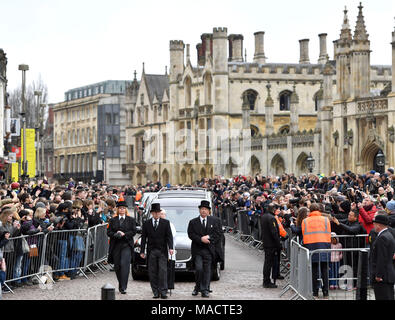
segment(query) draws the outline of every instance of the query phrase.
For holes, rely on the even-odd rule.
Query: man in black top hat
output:
[[[388,217],[384,215],[376,215],[373,221],[374,229],[378,234],[372,245],[371,254],[371,278],[376,300],[394,300],[395,267],[394,266],[395,240],[388,228],[389,222]]]
[[[190,220],[188,227],[188,236],[192,241],[191,249],[192,257],[195,267],[195,287],[191,295],[197,295],[200,290],[202,297],[209,297],[209,291],[211,275],[211,267],[214,260],[215,262],[216,253],[215,251],[216,245],[221,239],[221,229],[217,221],[219,220],[209,215],[211,210],[210,201],[202,200],[199,206],[199,211],[200,215],[196,218]]]
[[[153,203],[150,210],[152,217],[143,224],[141,242],[141,250],[140,257],[146,259],[145,250],[147,244],[147,258],[148,270],[151,288],[154,294],[153,298],[158,298],[167,299],[167,266],[168,254],[173,255],[174,252],[173,247],[173,238],[169,221],[165,219],[160,218],[161,214],[160,203]]]
[[[108,262],[110,263],[114,263],[114,268],[119,284],[119,290],[122,294],[126,294],[126,291],[128,280],[132,255],[132,250],[134,242],[134,236],[136,233],[136,224],[135,219],[127,215],[127,205],[125,201],[121,201],[117,203],[117,213],[109,222],[107,233],[110,239]]]

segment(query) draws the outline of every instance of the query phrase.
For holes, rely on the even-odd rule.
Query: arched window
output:
[[[290,131],[290,127],[288,125],[284,125],[286,126],[282,126],[279,130],[279,133],[285,135],[283,134],[288,134]]]
[[[250,108],[250,110],[254,110],[255,109],[255,105],[257,98],[258,94],[255,90],[249,89],[243,93],[243,97],[242,101],[244,101],[244,96],[247,96],[247,100],[249,104]]]
[[[204,80],[205,100],[205,104],[208,105],[212,104],[212,96],[211,98],[212,92],[212,78],[210,74],[208,72],[205,76]]]
[[[288,90],[284,90],[286,91],[282,91],[279,96],[280,103],[279,108],[280,106],[280,111],[289,111],[290,109],[290,99],[292,92]]]
[[[191,79],[190,77],[186,77],[184,84],[185,96],[185,107],[190,107],[191,105]]]
[[[256,126],[252,125],[250,126],[251,132],[251,137],[254,137],[258,135],[259,134],[259,130]]]
[[[319,91],[315,93],[313,97],[315,108],[316,113],[318,111],[319,101]]]

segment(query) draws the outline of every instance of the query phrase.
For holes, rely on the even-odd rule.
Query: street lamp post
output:
[[[36,149],[37,147],[36,154],[36,167],[37,177],[41,176],[40,175],[41,168],[40,165],[40,149],[39,145],[40,141],[40,118],[39,116],[40,112],[40,108],[41,104],[40,103],[40,99],[42,95],[42,92],[40,91],[34,91],[34,95],[37,96],[36,118],[36,127],[35,125],[36,133]]]
[[[41,152],[42,157],[41,162],[41,171],[43,178],[45,174],[45,170],[44,151],[44,141],[46,141],[46,139],[44,137],[44,129],[45,129],[44,125],[44,121],[46,104],[41,104],[41,115],[40,119],[41,119],[40,133],[41,139],[40,138]]]
[[[307,159],[306,160],[307,167],[310,173],[312,173],[312,171],[315,165],[315,161],[313,157],[312,156],[311,151]]]
[[[101,154],[102,163],[103,177],[103,181],[105,181],[105,173],[104,162],[105,158],[105,154],[103,151],[99,154]]]
[[[22,111],[20,114],[22,118],[23,122],[23,160],[22,164],[23,176],[20,171],[19,173],[20,177],[24,180],[26,178],[27,172],[26,148],[26,112],[25,91],[25,72],[29,70],[29,66],[25,64],[21,64],[18,68],[22,73]]]

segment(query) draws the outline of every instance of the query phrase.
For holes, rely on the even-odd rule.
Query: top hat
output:
[[[387,216],[383,215],[379,214],[381,215],[376,215],[376,216],[373,220],[373,222],[378,223],[384,225],[389,225],[389,220]]]
[[[206,200],[202,200],[200,205],[198,206],[200,210],[201,207],[209,208],[207,209],[211,210],[210,203],[210,202]]]
[[[159,212],[161,211],[160,204],[161,203],[152,203],[150,211],[153,212]]]
[[[125,202],[127,201],[120,201],[118,202],[117,203],[117,207],[128,207],[127,203]]]

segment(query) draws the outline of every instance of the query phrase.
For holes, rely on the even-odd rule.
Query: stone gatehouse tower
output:
[[[163,76],[147,74],[143,68],[140,84],[131,89],[126,100],[128,112],[126,135],[128,154],[128,164],[126,170],[132,178],[132,183],[144,183],[149,180],[159,180],[163,183],[190,183],[198,179],[220,175],[228,177],[237,173],[248,174],[279,175],[285,172],[298,174],[307,173],[306,160],[310,154],[315,160],[314,173],[328,174],[334,170],[340,172],[347,170],[362,171],[374,168],[377,152],[383,152],[386,158],[386,166],[395,164],[394,136],[395,110],[394,68],[395,62],[395,37],[393,32],[392,47],[393,59],[392,66],[370,66],[370,44],[360,4],[354,32],[351,32],[347,13],[345,9],[339,39],[334,42],[334,58],[330,59],[327,49],[326,33],[319,34],[320,52],[314,63],[309,56],[309,39],[299,39],[300,58],[298,63],[270,63],[267,59],[263,31],[254,33],[255,45],[253,61],[247,61],[243,55],[243,34],[228,34],[228,28],[213,28],[212,33],[203,33],[197,46],[197,61],[194,65],[190,58],[190,45],[180,40],[170,40],[170,66]]]

